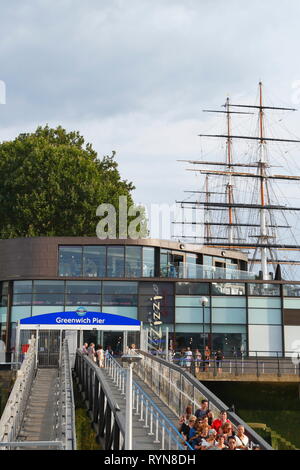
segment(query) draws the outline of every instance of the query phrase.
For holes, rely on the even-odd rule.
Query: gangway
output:
[[[67,340],[63,344],[59,368],[45,369],[38,369],[36,359],[36,340],[32,337],[29,348],[21,367],[17,374],[17,378],[1,418],[0,423],[0,450],[25,449],[51,449],[72,450],[76,449],[75,420],[74,403],[70,362]]]

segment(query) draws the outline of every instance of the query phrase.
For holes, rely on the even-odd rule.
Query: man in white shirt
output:
[[[237,429],[237,433],[235,436],[236,443],[236,447],[239,449],[248,449],[249,441],[248,437],[244,434],[244,426],[240,425],[239,425]]]

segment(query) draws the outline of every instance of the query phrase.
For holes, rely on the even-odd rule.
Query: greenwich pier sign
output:
[[[82,306],[75,311],[60,312],[38,315],[21,319],[19,324],[21,328],[29,328],[34,326],[42,328],[49,327],[49,329],[78,329],[77,328],[91,329],[95,328],[111,330],[128,330],[126,329],[135,330],[140,329],[141,322],[132,318],[118,315],[89,311]]]

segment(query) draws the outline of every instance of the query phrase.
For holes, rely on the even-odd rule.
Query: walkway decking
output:
[[[57,391],[58,369],[38,369],[33,385],[26,411],[22,426],[18,437],[18,441],[55,441],[57,395]]]
[[[160,450],[161,448],[160,444],[154,444],[155,436],[148,436],[149,429],[144,427],[144,422],[139,420],[139,416],[134,415],[134,409],[132,418],[133,426],[133,450]],[[178,419],[174,413],[158,398],[144,382],[140,380],[136,374],[133,374],[133,379],[147,394],[164,414],[168,417],[175,427],[177,426]],[[121,420],[125,423],[125,409],[126,411],[125,395],[122,395],[121,393],[107,373],[105,369],[101,369],[110,388],[112,398],[118,403],[120,410],[118,413]]]

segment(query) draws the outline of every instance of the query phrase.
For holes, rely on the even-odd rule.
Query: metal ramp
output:
[[[84,397],[93,426],[96,431],[98,440],[104,450],[125,450],[126,408],[126,402],[125,398],[127,370],[123,367],[111,356],[105,357],[105,367],[100,369],[89,357],[78,350],[77,352],[74,372],[80,389]],[[176,428],[178,418],[149,387],[135,375],[132,384],[132,405],[133,410],[132,423],[132,449],[156,451],[161,450],[185,450],[182,436]]]
[[[14,386],[0,420],[0,450],[47,449],[76,450],[75,415],[71,368],[67,340],[62,346],[59,368],[45,369],[37,369],[36,340],[32,338],[31,343],[17,376]]]
[[[28,400],[21,428],[17,436],[17,440],[22,442],[39,441],[55,441],[56,437],[56,429],[58,425],[57,419],[57,412],[59,396],[59,381],[58,368],[53,369],[38,369]],[[43,449],[43,447],[39,447],[39,449]]]

